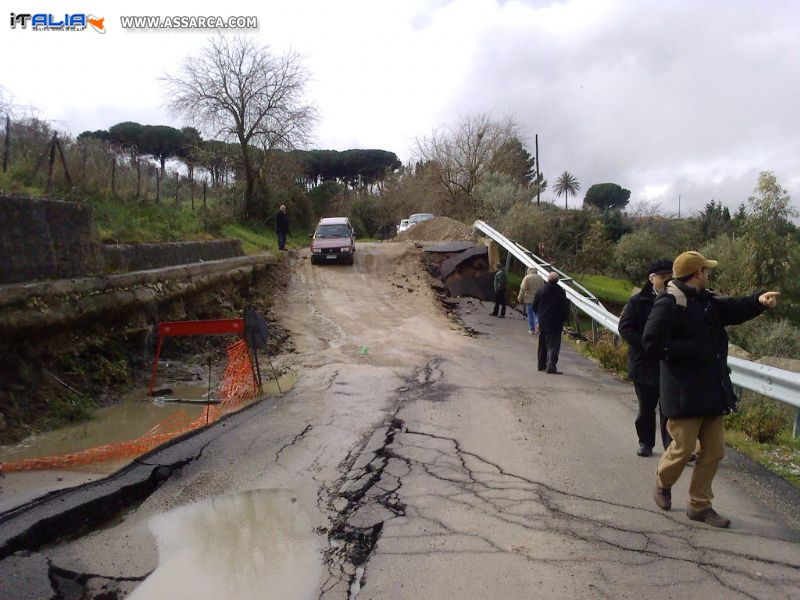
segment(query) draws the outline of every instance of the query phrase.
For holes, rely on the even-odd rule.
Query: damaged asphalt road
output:
[[[359,245],[355,266],[310,266],[306,258],[296,258],[295,277],[277,309],[279,320],[291,331],[297,352],[275,358],[278,368],[292,367],[299,379],[293,391],[261,403],[208,431],[226,430],[201,442],[192,456],[124,511],[94,519],[89,531],[42,546],[20,546],[0,564],[3,577],[13,572],[17,586],[0,588],[0,597],[109,598],[157,598],[160,580],[205,577],[191,567],[200,560],[217,561],[237,578],[225,584],[233,597],[249,597],[242,580],[258,580],[259,589],[282,590],[280,598],[556,598],[567,597],[664,598],[683,595],[713,598],[795,598],[800,596],[800,494],[733,453],[725,459],[715,482],[716,508],[734,521],[732,530],[720,530],[688,521],[681,509],[687,495],[688,472],[675,488],[672,512],[657,510],[651,497],[656,459],[635,456],[634,390],[564,345],[559,366],[566,374],[556,377],[535,371],[535,340],[517,313],[501,321],[487,316],[492,307],[468,300],[458,308],[465,324],[480,335],[470,338],[438,304],[417,264],[417,252],[411,244]],[[255,508],[214,517],[213,505],[190,529],[206,531],[207,553],[184,563],[169,557],[169,545],[153,524],[214,499],[248,499],[240,505]],[[281,499],[275,510],[285,526],[266,524],[254,511],[274,493]],[[292,530],[285,547],[266,548],[262,540],[279,540],[274,527]],[[306,567],[302,574],[279,562],[283,556]],[[147,458],[149,473],[167,463]],[[266,532],[248,542],[247,531]],[[40,595],[21,594],[38,588]]]

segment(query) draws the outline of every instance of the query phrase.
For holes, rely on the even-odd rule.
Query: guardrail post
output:
[[[800,407],[795,412],[795,419],[793,429],[793,436],[796,438],[800,437]]]
[[[577,310],[574,305],[571,305],[571,310],[576,329],[578,335],[578,339],[582,339],[582,335],[579,317],[579,314]]]

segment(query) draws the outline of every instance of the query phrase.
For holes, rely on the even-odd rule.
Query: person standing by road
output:
[[[748,296],[736,298],[719,297],[707,290],[710,269],[718,265],[717,261],[707,259],[700,253],[693,251],[680,254],[673,263],[673,279],[655,302],[644,329],[643,344],[645,352],[660,359],[660,400],[662,413],[668,417],[668,431],[674,439],[658,463],[654,496],[655,503],[664,510],[671,509],[671,489],[680,476],[699,440],[696,463],[689,487],[688,518],[718,527],[730,527],[730,520],[718,514],[712,507],[712,482],[724,453],[724,431],[723,416],[735,410],[737,399],[734,392],[727,365],[728,339],[725,326],[743,323],[776,306],[778,292],[756,292]]]
[[[286,206],[281,204],[275,218],[275,229],[278,240],[278,247],[279,251],[284,251],[289,230],[288,216],[286,212]]]
[[[533,300],[532,307],[538,318],[539,326],[538,359],[538,370],[553,374],[563,374],[556,369],[560,350],[563,327],[569,313],[569,302],[566,297],[566,293],[559,285],[559,277],[557,273],[550,272],[546,283],[536,292]]]
[[[507,282],[507,276],[502,264],[497,262],[496,267],[497,271],[496,271],[493,282],[494,298],[495,302],[493,311],[490,316],[496,316],[504,319],[506,310]]]
[[[532,336],[535,333],[537,324],[537,317],[532,305],[535,294],[544,284],[542,277],[537,272],[535,268],[528,268],[526,276],[522,280],[517,300],[524,305],[528,322],[529,332]]]
[[[638,401],[638,411],[635,423],[639,444],[637,455],[643,457],[651,456],[655,444],[656,410],[659,400],[659,362],[657,358],[645,354],[642,341],[645,324],[658,294],[664,291],[666,285],[672,276],[672,261],[668,259],[661,259],[652,263],[648,268],[649,278],[642,290],[627,301],[619,321],[619,334],[629,345],[627,365],[628,377],[633,382]],[[660,430],[663,447],[667,449],[672,440],[667,430],[667,418],[660,412]]]

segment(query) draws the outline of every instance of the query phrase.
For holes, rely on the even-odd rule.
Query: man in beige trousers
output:
[[[689,487],[688,518],[718,527],[729,527],[730,520],[719,515],[712,507],[712,482],[724,453],[724,437],[723,416],[735,409],[737,401],[727,367],[728,339],[725,326],[743,323],[776,305],[778,292],[756,292],[748,296],[737,298],[719,297],[707,290],[709,271],[719,263],[693,251],[680,254],[673,263],[673,279],[655,302],[644,329],[643,342],[645,352],[660,359],[660,394],[661,410],[668,419],[668,430],[673,440],[661,458],[657,468],[654,500],[661,509],[671,510],[671,489],[680,476],[698,442],[696,463]]]

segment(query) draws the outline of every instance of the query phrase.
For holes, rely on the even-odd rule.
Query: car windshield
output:
[[[429,220],[434,218],[434,215],[430,214],[417,214],[419,215],[414,215],[408,220],[412,223],[417,223],[422,221]]]
[[[315,233],[315,238],[333,238],[350,237],[350,230],[348,226],[343,224],[337,224],[333,225],[322,225],[318,227]]]

